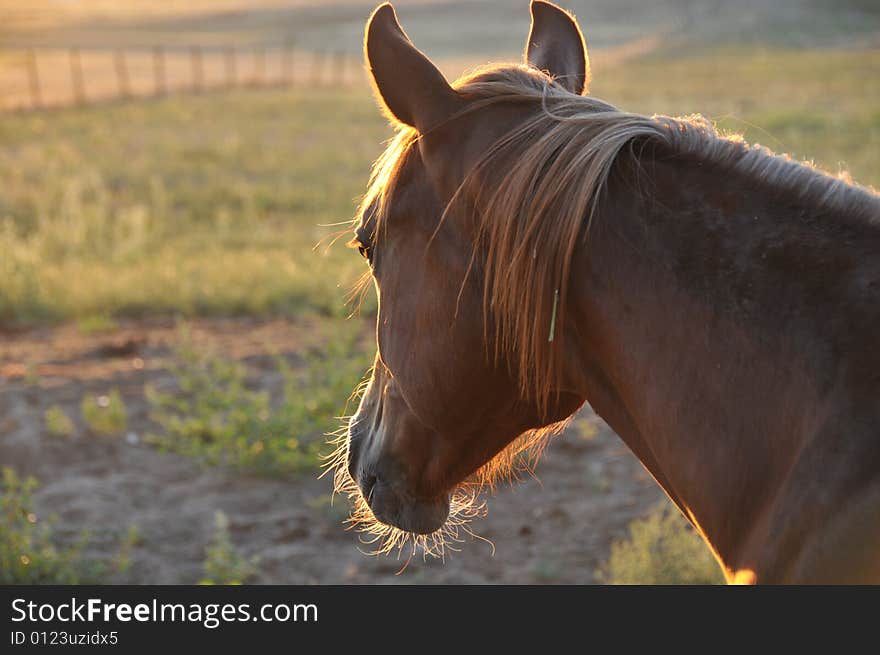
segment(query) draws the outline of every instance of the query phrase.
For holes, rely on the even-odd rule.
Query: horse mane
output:
[[[509,64],[485,67],[456,81],[453,88],[471,101],[462,114],[500,103],[517,103],[530,109],[524,122],[494,143],[470,172],[451,201],[444,216],[461,204],[479,216],[471,267],[484,273],[484,323],[495,357],[505,360],[518,377],[522,397],[535,400],[543,411],[560,385],[564,336],[558,326],[564,326],[573,253],[589,231],[596,207],[615,164],[624,157],[637,166],[644,144],[662,144],[672,152],[742,174],[761,184],[789,193],[805,203],[848,215],[849,220],[875,220],[880,214],[880,198],[871,190],[853,185],[845,173],[836,177],[758,145],[748,145],[740,135],[719,133],[710,121],[698,115],[684,117],[648,116],[625,112],[597,98],[571,94],[542,72],[525,66]],[[374,166],[369,185],[358,215],[371,208],[375,212],[376,230],[380,230],[407,154],[420,137],[412,128],[403,126]]]

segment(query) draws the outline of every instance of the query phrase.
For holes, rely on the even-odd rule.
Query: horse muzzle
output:
[[[397,467],[383,466],[381,462],[369,463],[363,445],[364,434],[353,426],[349,436],[349,450],[348,473],[357,485],[363,497],[377,521],[404,531],[419,534],[430,534],[441,528],[447,520],[450,509],[450,499],[448,493],[431,498],[420,498],[407,491],[404,485],[390,472]]]
[[[374,476],[366,476],[365,480],[358,480],[358,484],[375,518],[380,522],[410,533],[421,534],[430,534],[442,528],[448,518],[450,509],[450,500],[448,495],[427,499],[414,498],[391,483]]]
[[[404,531],[421,535],[433,533],[443,527],[450,513],[450,493],[443,493],[428,496],[417,492],[417,481],[411,472],[425,469],[419,462],[404,462],[388,448],[388,433],[378,427],[377,415],[387,420],[382,409],[387,409],[387,394],[380,395],[373,403],[369,402],[372,390],[380,387],[371,384],[356,414],[349,423],[347,468],[350,477],[357,485],[363,497],[377,521]],[[407,418],[404,406],[398,406],[397,418]],[[397,422],[395,428],[406,433],[406,423]]]

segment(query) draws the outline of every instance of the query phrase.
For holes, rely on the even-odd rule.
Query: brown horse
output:
[[[387,550],[414,538],[428,549],[441,550],[443,537],[479,511],[475,491],[507,472],[523,449],[532,449],[586,401],[609,423],[708,542],[731,582],[880,582],[880,198],[872,192],[730,137],[719,136],[705,120],[632,115],[584,94],[590,77],[584,42],[574,18],[550,3],[534,0],[524,65],[492,66],[450,84],[403,32],[390,5],[379,6],[366,27],[365,53],[377,96],[399,133],[376,165],[356,223],[354,244],[368,261],[379,301],[376,365],[336,459],[336,484],[354,494],[355,518]]]

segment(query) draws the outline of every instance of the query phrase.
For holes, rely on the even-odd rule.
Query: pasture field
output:
[[[337,91],[327,89],[220,93],[6,116],[0,125],[0,177],[5,181],[0,202],[0,319],[7,323],[153,315],[296,315],[306,312],[340,317],[345,312],[340,288],[353,282],[363,264],[343,247],[328,245],[352,213],[356,198],[364,189],[369,166],[391,133],[364,87]],[[828,171],[848,170],[857,182],[880,186],[880,51],[763,51],[744,54],[726,50],[680,58],[656,56],[594,71],[594,93],[626,109],[648,113],[702,113],[751,140],[800,158],[811,158]]]
[[[372,163],[391,133],[364,84],[350,86],[215,92],[0,115],[0,463],[19,472],[3,482],[0,507],[24,520],[0,534],[0,562],[19,562],[22,579],[133,582],[555,582],[715,580],[691,540],[667,514],[627,527],[665,501],[659,489],[607,427],[587,408],[548,450],[536,471],[541,478],[499,492],[475,530],[495,543],[467,542],[445,562],[414,560],[402,575],[394,576],[407,559],[363,557],[356,536],[343,530],[345,502],[331,497],[328,479],[318,480],[325,432],[337,428],[348,396],[372,362],[375,299],[369,295],[360,315],[350,319],[344,292],[365,269],[361,258],[333,238],[351,217]],[[725,129],[835,172],[847,170],[856,182],[880,187],[880,52],[863,29],[856,47],[839,47],[849,14],[842,12],[816,49],[784,36],[737,48],[730,33],[714,47],[702,41],[649,44],[631,51],[613,49],[638,31],[601,30],[593,60],[593,93],[629,111],[675,114],[704,113]],[[689,571],[646,568],[650,551],[688,554]],[[427,29],[429,10],[414,2],[415,36]],[[444,53],[447,73],[458,74],[468,65],[454,53]],[[54,22],[48,32],[61,42],[80,32]],[[29,539],[39,571],[15,557]],[[612,542],[630,535],[634,545],[612,551]],[[323,14],[303,1],[318,28]],[[34,475],[39,487],[21,481]]]
[[[340,315],[344,310],[337,286],[353,280],[361,264],[343,248],[314,247],[351,216],[352,206],[386,131],[365,94],[263,92],[207,95],[6,117],[2,126],[3,217],[1,319],[20,322],[87,317],[91,315],[126,316],[165,314],[297,314],[303,311]]]

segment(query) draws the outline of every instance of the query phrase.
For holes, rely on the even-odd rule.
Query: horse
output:
[[[517,461],[534,461],[544,443],[586,402],[611,426],[708,544],[730,583],[880,583],[880,197],[873,191],[715,130],[706,119],[629,114],[587,93],[591,73],[585,42],[574,16],[548,2],[533,0],[523,63],[487,66],[451,84],[403,31],[391,4],[380,5],[367,22],[364,48],[368,71],[379,106],[398,131],[375,166],[355,220],[352,245],[367,261],[378,299],[376,363],[334,458],[336,486],[354,498],[353,520],[385,552],[416,542],[434,554],[483,510],[478,490],[510,474]]]

